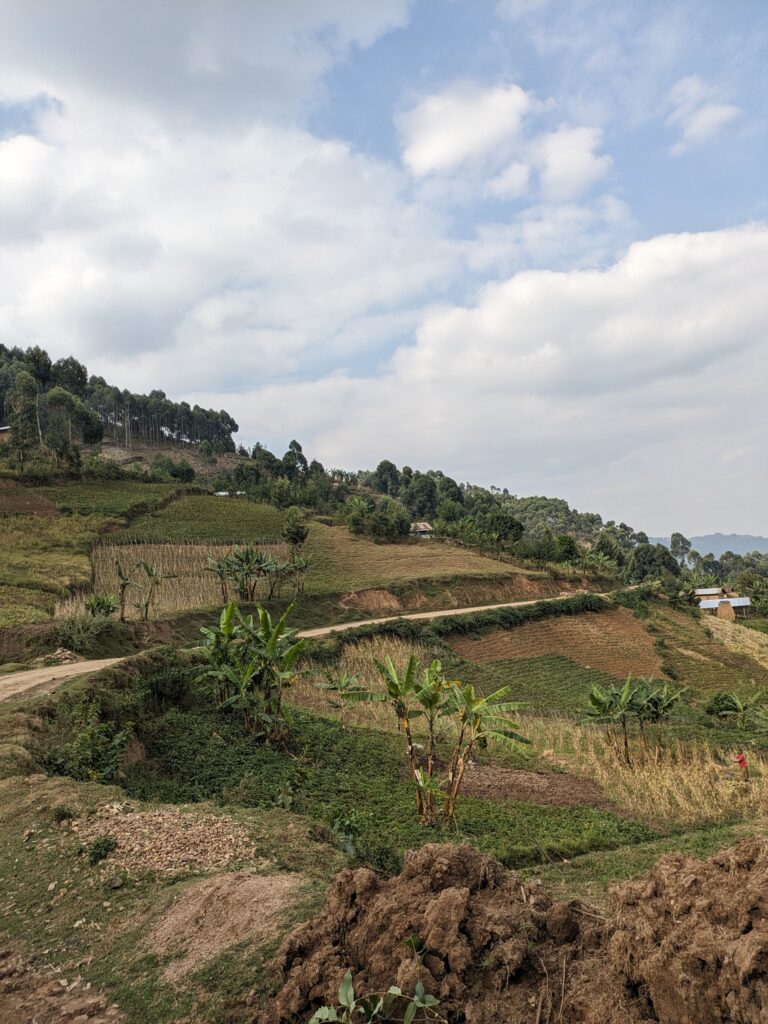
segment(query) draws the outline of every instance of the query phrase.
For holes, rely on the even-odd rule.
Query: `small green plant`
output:
[[[95,866],[107,858],[117,847],[117,842],[112,836],[98,836],[88,847],[88,862],[90,866]]]
[[[111,594],[94,594],[86,600],[85,605],[86,612],[94,618],[101,617],[107,618],[114,614],[118,609],[118,602],[115,596]]]
[[[55,823],[60,825],[64,822],[72,821],[76,816],[75,812],[69,807],[65,805],[56,805],[52,810],[52,816]]]
[[[327,1022],[340,1022],[344,1024],[414,1024],[418,1022],[444,1022],[444,1018],[436,1011],[440,1001],[426,992],[422,983],[418,982],[413,996],[406,997],[398,986],[392,986],[383,994],[355,995],[351,971],[347,970],[338,990],[338,1005],[320,1007],[311,1018],[309,1024],[323,1024]]]

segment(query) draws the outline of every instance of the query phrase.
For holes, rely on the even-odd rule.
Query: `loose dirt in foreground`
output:
[[[512,630],[492,632],[476,639],[462,638],[451,642],[452,648],[463,658],[481,664],[501,660],[526,659],[552,654],[563,655],[586,667],[604,671],[619,678],[625,678],[627,674],[658,675],[662,663],[654,650],[653,639],[628,609],[617,608],[607,611],[577,616],[565,616],[524,623]]]
[[[538,882],[525,883],[472,848],[432,844],[408,855],[402,874],[384,881],[370,869],[343,870],[331,885],[325,907],[317,919],[296,929],[284,944],[279,958],[284,982],[273,1003],[259,1019],[259,1024],[306,1021],[315,1009],[334,1000],[345,969],[351,969],[357,992],[383,992],[394,983],[410,994],[418,981],[439,998],[441,1014],[464,1024],[674,1024],[764,1024],[768,1017],[768,841],[751,839],[702,863],[681,854],[668,854],[642,879],[614,887],[607,918],[577,901],[555,903]],[[415,934],[422,946],[418,954],[404,945]]]
[[[164,971],[164,979],[174,982],[220,954],[233,945],[246,939],[255,944],[270,940],[296,898],[303,881],[302,875],[284,874],[261,876],[238,871],[191,885],[179,895],[150,935],[150,949],[159,955],[179,954]]]
[[[0,949],[0,1024],[91,1024],[119,1024],[123,1019],[117,1007],[109,1004],[105,998],[81,985],[78,979],[71,979],[35,969],[21,957]]]
[[[600,785],[594,780],[564,773],[538,773],[487,765],[475,765],[467,768],[462,787],[463,794],[485,799],[499,801],[508,800],[521,801],[558,806],[589,806],[617,812],[617,806],[606,798]]]
[[[153,872],[170,875],[185,871],[210,870],[253,858],[255,850],[246,830],[228,818],[197,814],[176,809],[162,809],[132,813],[128,804],[113,804],[102,808],[93,816],[73,822],[72,830],[84,844],[106,835],[116,840],[118,846],[104,863],[105,867],[122,870],[131,875]]]

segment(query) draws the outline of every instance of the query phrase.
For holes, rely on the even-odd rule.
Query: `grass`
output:
[[[631,746],[632,763],[628,765],[624,758],[618,733],[604,726],[577,725],[573,720],[521,715],[521,730],[552,762],[570,770],[588,775],[600,783],[606,795],[631,814],[647,821],[663,822],[673,827],[687,829],[754,818],[764,811],[768,797],[768,756],[755,750],[749,751],[750,783],[744,784],[736,764],[736,756],[740,747],[714,746],[700,740],[686,741],[675,737],[667,726],[651,734],[648,747],[636,735]]]
[[[705,621],[715,640],[724,645],[728,651],[746,655],[755,660],[763,669],[768,669],[768,636],[759,631],[746,629],[741,623],[725,621],[712,617]]]
[[[107,881],[112,873],[108,858],[100,867],[89,866],[87,857],[78,855],[76,837],[56,822],[55,809],[66,806],[82,817],[105,803],[125,800],[125,794],[115,787],[39,777],[28,782],[15,778],[0,783],[0,877],[3,890],[0,925],[3,941],[22,944],[27,954],[55,967],[60,978],[83,980],[71,995],[75,998],[87,983],[118,1002],[128,1024],[167,1024],[194,1013],[199,1003],[205,1005],[204,1018],[212,1024],[224,1024],[231,1020],[232,999],[256,988],[264,997],[276,979],[272,956],[282,936],[296,923],[317,912],[327,879],[343,865],[342,856],[324,842],[313,839],[307,822],[281,809],[235,809],[229,812],[246,828],[255,843],[259,871],[299,870],[311,880],[306,892],[271,941],[262,946],[230,949],[190,977],[181,989],[165,982],[161,976],[165,961],[146,946],[146,933],[191,876],[158,877],[148,873],[113,890]],[[221,809],[201,804],[191,812],[221,813]]]
[[[613,850],[592,852],[565,861],[523,869],[523,878],[538,877],[558,898],[566,900],[580,899],[594,906],[607,907],[610,887],[614,884],[632,879],[650,870],[662,854],[679,853],[701,859],[708,858],[720,850],[753,835],[767,835],[767,827],[764,819],[734,825],[720,825],[679,833],[671,836]]]
[[[761,665],[751,656],[743,652],[729,650],[714,639],[709,628],[712,624],[708,618],[699,618],[658,604],[653,609],[647,623],[658,637],[657,643],[661,645],[664,662],[669,665],[679,681],[689,686],[700,700],[716,691],[734,691],[745,697],[759,689],[768,689],[768,668]]]
[[[591,687],[595,684],[603,686],[616,685],[616,678],[596,669],[588,669],[561,654],[549,654],[538,657],[494,661],[482,665],[459,660],[448,662],[446,667],[463,681],[475,685],[480,692],[489,693],[503,686],[510,686],[510,699],[527,702],[535,709],[544,713],[555,711],[575,711],[586,705]]]
[[[143,543],[201,543],[229,545],[281,540],[284,515],[282,511],[272,506],[243,500],[218,497],[211,495],[197,495],[183,497],[162,509],[143,516],[127,528],[112,535],[111,539],[118,543],[138,542]]]
[[[400,544],[376,544],[365,538],[353,536],[345,527],[312,523],[305,547],[306,553],[313,563],[312,570],[307,579],[307,594],[318,594],[362,590],[428,578],[434,580],[455,576],[508,577],[516,574],[535,575],[460,547],[428,542]]]
[[[167,499],[180,491],[179,484],[161,483],[147,483],[136,481],[74,481],[39,488],[40,493],[56,506],[62,512],[86,516],[96,516],[119,519],[151,509],[159,502]]]
[[[77,515],[55,518],[22,515],[0,516],[0,627],[12,627],[43,620],[52,613],[56,600],[67,595],[71,588],[84,587],[90,585],[91,571],[88,550],[96,535],[101,521]]]

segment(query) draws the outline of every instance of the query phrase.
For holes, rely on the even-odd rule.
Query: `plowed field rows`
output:
[[[56,508],[39,490],[27,487],[11,480],[0,480],[0,514],[32,514],[40,516],[54,517],[58,515]]]
[[[630,673],[634,675],[659,675],[660,661],[654,650],[653,639],[628,609],[620,608],[604,612],[561,617],[526,623],[508,631],[497,631],[475,639],[465,638],[454,640],[450,646],[464,659],[480,664],[507,660],[530,659],[552,654],[564,656],[588,668],[597,669],[621,679]]]

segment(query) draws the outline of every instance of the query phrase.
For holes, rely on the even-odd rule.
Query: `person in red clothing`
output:
[[[749,771],[746,757],[743,751],[739,751],[736,759],[741,772],[742,777],[744,781],[749,781]]]

